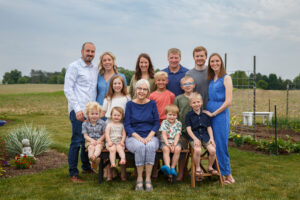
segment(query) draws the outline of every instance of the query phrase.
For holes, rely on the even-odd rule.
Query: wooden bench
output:
[[[254,112],[242,112],[243,118],[243,124],[248,126],[252,126],[253,124],[253,120]],[[268,117],[269,124],[270,123],[272,123],[273,112],[255,112],[255,115],[258,116],[262,116],[263,118],[263,124],[266,124],[266,117]]]
[[[98,181],[100,185],[103,181],[103,171],[106,166],[110,163],[109,158],[109,152],[107,149],[103,149],[100,155],[100,159],[98,172]],[[190,151],[187,149],[185,149],[181,151],[180,155],[180,159],[184,158],[184,157],[188,158]],[[126,160],[134,160],[134,154],[130,152],[126,149],[125,152]],[[163,157],[163,153],[160,149],[156,151],[156,159],[157,159],[161,160]],[[172,179],[172,183],[176,183],[176,177],[173,177]],[[118,156],[117,154],[117,158],[119,158]],[[172,157],[172,152],[171,155]]]

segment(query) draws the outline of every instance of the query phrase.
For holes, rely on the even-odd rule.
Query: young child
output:
[[[163,71],[158,71],[160,72],[155,73],[154,77],[154,81],[156,85],[157,89],[157,90],[151,93],[149,97],[149,99],[153,100],[156,102],[159,115],[160,123],[165,119],[166,119],[166,116],[164,112],[165,107],[170,104],[173,104],[175,97],[175,95],[170,91],[166,89],[166,85],[168,84],[168,75],[167,73]]]
[[[186,131],[185,120],[186,114],[192,110],[189,103],[189,98],[188,98],[193,91],[195,87],[194,79],[190,76],[185,75],[180,81],[180,86],[184,93],[179,95],[175,98],[174,103],[179,109],[178,119],[182,124],[182,134],[180,138],[181,146],[182,144],[182,149],[187,149],[188,147],[187,133]],[[181,180],[183,179],[184,169],[186,165],[187,159],[184,158],[180,160],[179,165],[179,171],[178,175],[177,180]]]
[[[164,164],[166,164],[161,167],[161,171],[166,175],[172,175],[177,176],[177,172],[176,172],[175,168],[178,162],[181,150],[181,144],[179,140],[181,134],[181,130],[182,126],[181,122],[177,120],[177,118],[179,110],[177,106],[173,104],[169,104],[171,105],[166,106],[164,110],[167,119],[162,122],[160,129],[161,133],[160,146],[163,152],[163,156]],[[173,154],[172,163],[170,169],[170,152],[174,153]]]
[[[110,158],[111,168],[115,168],[116,166],[116,153],[117,151],[120,157],[120,161],[119,163],[120,165],[124,165],[126,164],[125,151],[124,153],[125,145],[125,141],[126,135],[122,120],[124,116],[124,112],[122,108],[120,107],[113,107],[111,111],[111,119],[112,121],[108,123],[106,129],[105,133],[106,141],[106,146],[110,153]]]
[[[189,97],[189,103],[193,110],[189,112],[186,116],[186,129],[189,136],[190,145],[194,148],[194,154],[193,158],[195,163],[196,171],[196,176],[202,176],[203,172],[200,166],[201,149],[201,145],[205,147],[208,150],[209,154],[208,172],[215,175],[219,173],[212,167],[214,162],[216,158],[216,152],[214,139],[212,130],[211,125],[211,120],[209,116],[201,111],[201,107],[203,103],[202,98],[200,94],[194,91]]]
[[[126,103],[130,100],[130,96],[128,95],[127,94],[127,90],[125,86],[125,82],[122,76],[118,75],[116,75],[112,77],[110,82],[109,84],[109,88],[106,96],[104,100],[102,110],[101,117],[106,117],[108,123],[111,122],[111,111],[113,107],[121,107],[124,111],[125,109]]]
[[[89,158],[92,162],[92,166],[95,166],[96,159],[99,157],[104,146],[103,142],[105,138],[105,134],[106,123],[102,120],[100,119],[101,107],[97,102],[90,102],[86,105],[85,110],[85,116],[86,114],[88,120],[82,123],[82,134],[84,134],[85,142],[85,146],[88,151],[88,156]]]

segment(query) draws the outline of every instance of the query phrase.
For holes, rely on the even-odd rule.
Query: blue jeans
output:
[[[72,135],[71,142],[68,155],[69,171],[70,177],[79,174],[79,172],[77,168],[78,162],[78,154],[81,146],[80,159],[81,157],[82,166],[81,166],[83,170],[90,170],[91,168],[88,157],[88,153],[85,151],[85,147],[84,145],[85,141],[82,132],[82,122],[76,119],[76,115],[73,109],[70,113],[69,118],[71,122],[72,126]]]

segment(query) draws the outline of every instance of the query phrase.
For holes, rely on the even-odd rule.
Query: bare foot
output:
[[[116,164],[114,162],[112,165],[111,163],[111,168],[116,168]]]
[[[120,159],[122,160],[118,163],[121,165],[125,165],[126,164],[126,160],[124,159]]]

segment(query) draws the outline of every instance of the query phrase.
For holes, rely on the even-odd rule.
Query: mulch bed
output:
[[[55,150],[51,149],[41,155],[37,156],[36,164],[32,165],[29,169],[16,169],[15,167],[11,166],[5,166],[2,168],[6,171],[0,178],[7,178],[21,175],[26,174],[32,174],[40,172],[44,170],[52,169],[61,167],[67,164],[67,157],[64,153],[60,153]]]

